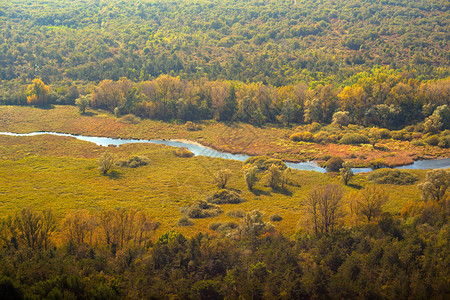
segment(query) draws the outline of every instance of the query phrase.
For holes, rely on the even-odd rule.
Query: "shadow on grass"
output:
[[[86,113],[82,113],[79,115],[86,116],[90,116],[88,117],[97,116],[97,113],[95,112],[84,112]]]
[[[270,196],[272,194],[268,191],[266,191],[259,189],[253,188],[251,191],[255,196],[266,195],[266,196]]]
[[[45,105],[34,105],[34,107],[39,109],[46,110],[50,110],[55,108],[56,107],[52,104],[47,104]]]
[[[285,187],[281,188],[282,187],[276,187],[274,190],[275,192],[280,193],[287,196],[292,196],[292,192]]]
[[[349,187],[354,189],[361,190],[362,186],[361,185],[353,184],[350,183],[346,186],[350,186]]]
[[[115,180],[122,178],[122,174],[119,172],[115,170],[112,171],[108,172],[108,173],[104,175],[108,177],[111,179],[117,179]]]

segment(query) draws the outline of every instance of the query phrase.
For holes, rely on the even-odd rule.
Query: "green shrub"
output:
[[[173,151],[176,156],[179,157],[185,158],[189,158],[195,155],[188,149],[184,147],[180,147],[182,148],[177,148],[177,149]]]
[[[119,120],[121,123],[130,124],[138,124],[141,120],[140,118],[135,116],[136,115],[131,114],[127,114],[120,118]]]
[[[210,204],[204,201],[200,201],[198,202],[193,204],[187,207],[182,207],[181,212],[185,214],[187,217],[195,219],[196,218],[205,218],[217,216],[219,214],[223,212],[221,208],[219,206],[212,204]]]
[[[393,169],[381,169],[372,172],[368,177],[368,180],[378,184],[387,184],[406,185],[410,185],[415,183],[418,179],[416,176],[406,171],[397,170]]]
[[[411,143],[412,145],[417,147],[418,146],[423,146],[426,144],[421,140],[417,140],[415,141],[414,141]]]
[[[211,230],[216,231],[222,224],[222,222],[213,222],[209,224],[208,228]]]
[[[255,156],[247,159],[244,163],[245,164],[249,164],[257,167],[258,168],[258,172],[263,172],[269,169],[273,164],[277,166],[280,170],[283,170],[287,168],[286,164],[281,160],[280,159],[276,159],[265,156]]]
[[[450,146],[450,136],[446,136],[441,138],[440,139],[438,146],[441,148],[449,148]]]
[[[315,132],[321,129],[321,125],[319,123],[315,122],[314,122],[309,125],[308,126],[308,130],[311,132]]]
[[[388,129],[384,128],[383,128],[379,130],[380,138],[384,139],[388,139],[391,138],[391,133]]]
[[[243,218],[245,216],[245,212],[243,210],[239,209],[235,210],[231,210],[227,212],[227,216],[234,218]]]
[[[433,135],[426,138],[425,142],[430,145],[433,146],[438,146],[438,145],[440,141],[439,137],[437,135]]]
[[[332,157],[326,162],[325,166],[328,172],[337,172],[341,169],[344,162],[344,160],[340,157]]]
[[[202,129],[201,126],[194,123],[190,121],[189,121],[187,122],[186,122],[185,126],[188,131],[197,131]]]
[[[382,159],[377,159],[370,161],[370,164],[369,164],[372,169],[378,169],[384,167],[386,167],[386,164],[384,160]]]
[[[246,201],[246,199],[242,198],[240,195],[233,191],[225,189],[220,189],[208,197],[207,196],[207,200],[209,203],[220,204],[237,204]]]
[[[405,130],[401,130],[399,131],[395,131],[391,132],[392,138],[395,140],[405,141],[409,141],[412,140],[412,133]]]
[[[145,156],[130,156],[128,160],[121,160],[116,164],[122,167],[126,167],[135,168],[140,166],[144,166],[148,164],[149,163],[149,159]]]
[[[181,217],[177,222],[177,225],[180,226],[193,226],[194,224],[194,222],[185,216]]]
[[[370,143],[370,139],[365,135],[356,133],[347,133],[341,138],[340,142],[343,144],[351,145],[360,144],[368,144]]]
[[[313,136],[313,141],[316,143],[327,143],[329,142],[328,138],[329,136],[328,132],[322,131],[320,131]]]
[[[209,229],[210,229],[222,234],[225,234],[233,230],[238,228],[239,225],[236,222],[230,221],[226,222],[214,222],[209,225]]]
[[[273,214],[275,215],[270,216],[270,221],[273,222],[277,222],[282,221],[283,218],[279,215],[277,214]]]
[[[291,135],[290,138],[293,141],[297,142],[301,141],[308,142],[312,142],[313,140],[313,135],[311,132],[307,131],[303,132],[298,132]]]

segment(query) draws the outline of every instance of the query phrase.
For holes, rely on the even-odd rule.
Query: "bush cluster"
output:
[[[347,133],[341,138],[340,142],[343,144],[351,145],[364,144],[368,144],[370,143],[370,139],[365,135],[356,133]]]
[[[130,157],[126,160],[121,160],[117,162],[117,165],[122,167],[126,167],[135,168],[149,164],[150,161],[149,160],[146,156],[139,156],[135,155]]]
[[[219,206],[212,204],[210,204],[204,201],[200,201],[198,202],[193,204],[187,207],[182,207],[181,212],[185,214],[187,217],[195,219],[198,218],[205,218],[217,216],[223,212],[221,208]]]
[[[189,158],[195,155],[188,149],[184,147],[180,147],[182,148],[178,148],[173,151],[176,156],[179,157],[185,158]]]
[[[238,204],[242,202],[246,201],[246,199],[242,198],[239,194],[233,191],[226,189],[220,189],[208,197],[206,198],[207,202],[215,204]]]
[[[282,160],[278,159],[271,158],[266,156],[255,156],[247,159],[244,163],[246,165],[250,165],[255,166],[258,168],[258,172],[264,172],[266,171],[273,165],[277,166],[280,170],[284,170],[288,168],[287,167],[286,165]]]
[[[416,176],[408,172],[394,169],[381,169],[373,172],[369,174],[368,179],[373,182],[379,184],[387,184],[406,185],[410,185],[415,183],[418,179]]]

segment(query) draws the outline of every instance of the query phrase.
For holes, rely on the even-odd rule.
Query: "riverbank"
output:
[[[51,109],[43,109],[19,106],[0,106],[0,131],[5,131],[23,133],[38,131],[64,132],[78,135],[95,136],[104,136],[116,138],[149,139],[168,139],[191,142],[223,152],[250,155],[265,155],[291,162],[299,162],[316,161],[321,165],[329,156],[339,156],[359,167],[368,167],[375,163],[391,167],[411,164],[418,160],[425,159],[450,158],[450,150],[428,145],[415,145],[410,141],[402,141],[390,139],[381,139],[378,143],[376,148],[369,144],[357,145],[346,145],[331,143],[293,142],[289,138],[297,129],[275,125],[259,127],[244,123],[222,123],[211,121],[199,123],[201,130],[191,131],[183,124],[149,120],[142,120],[136,124],[130,124],[118,119],[111,114],[100,110],[88,110],[86,114],[80,115],[76,107],[70,106],[56,106]]]

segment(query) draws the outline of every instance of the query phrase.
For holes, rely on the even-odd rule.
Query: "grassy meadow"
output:
[[[254,193],[248,190],[243,177],[242,162],[197,156],[190,158],[182,158],[175,156],[171,147],[151,144],[128,144],[117,147],[101,147],[94,144],[68,137],[44,136],[26,137],[0,136],[0,216],[7,216],[26,206],[40,210],[50,208],[61,218],[70,212],[80,209],[85,209],[94,212],[109,208],[133,208],[147,211],[162,224],[155,237],[169,229],[174,229],[190,236],[200,231],[209,233],[208,225],[213,222],[224,221],[240,221],[227,216],[227,211],[239,209],[246,211],[258,209],[264,212],[267,221],[272,214],[278,214],[284,219],[280,222],[273,222],[277,229],[286,234],[292,234],[305,224],[305,212],[302,204],[309,190],[315,186],[332,182],[340,184],[345,190],[344,200],[346,205],[347,215],[345,219],[349,226],[353,221],[348,205],[349,201],[358,190],[368,183],[364,174],[354,176],[349,187],[344,187],[339,181],[336,175],[307,171],[293,170],[287,193],[273,192],[260,181],[256,184]],[[224,212],[214,218],[194,219],[194,226],[180,227],[175,224],[183,216],[179,209],[204,198],[218,189],[213,183],[213,175],[220,169],[229,169],[234,173],[226,187],[238,190],[247,201],[243,203],[220,205]],[[397,215],[406,203],[419,199],[420,193],[416,186],[381,185],[390,198],[384,209]],[[125,159],[132,155],[146,156],[151,161],[148,165],[135,168],[117,167],[107,176],[102,176],[98,169],[97,159],[106,151],[110,151],[117,159]],[[35,125],[20,130],[13,126],[6,129],[4,123],[1,131],[6,130],[22,132],[40,130],[66,131],[61,127],[39,127],[39,117]],[[420,178],[424,178],[425,171],[414,171]],[[64,107],[60,110],[70,110]],[[93,134],[100,134],[94,130]]]

